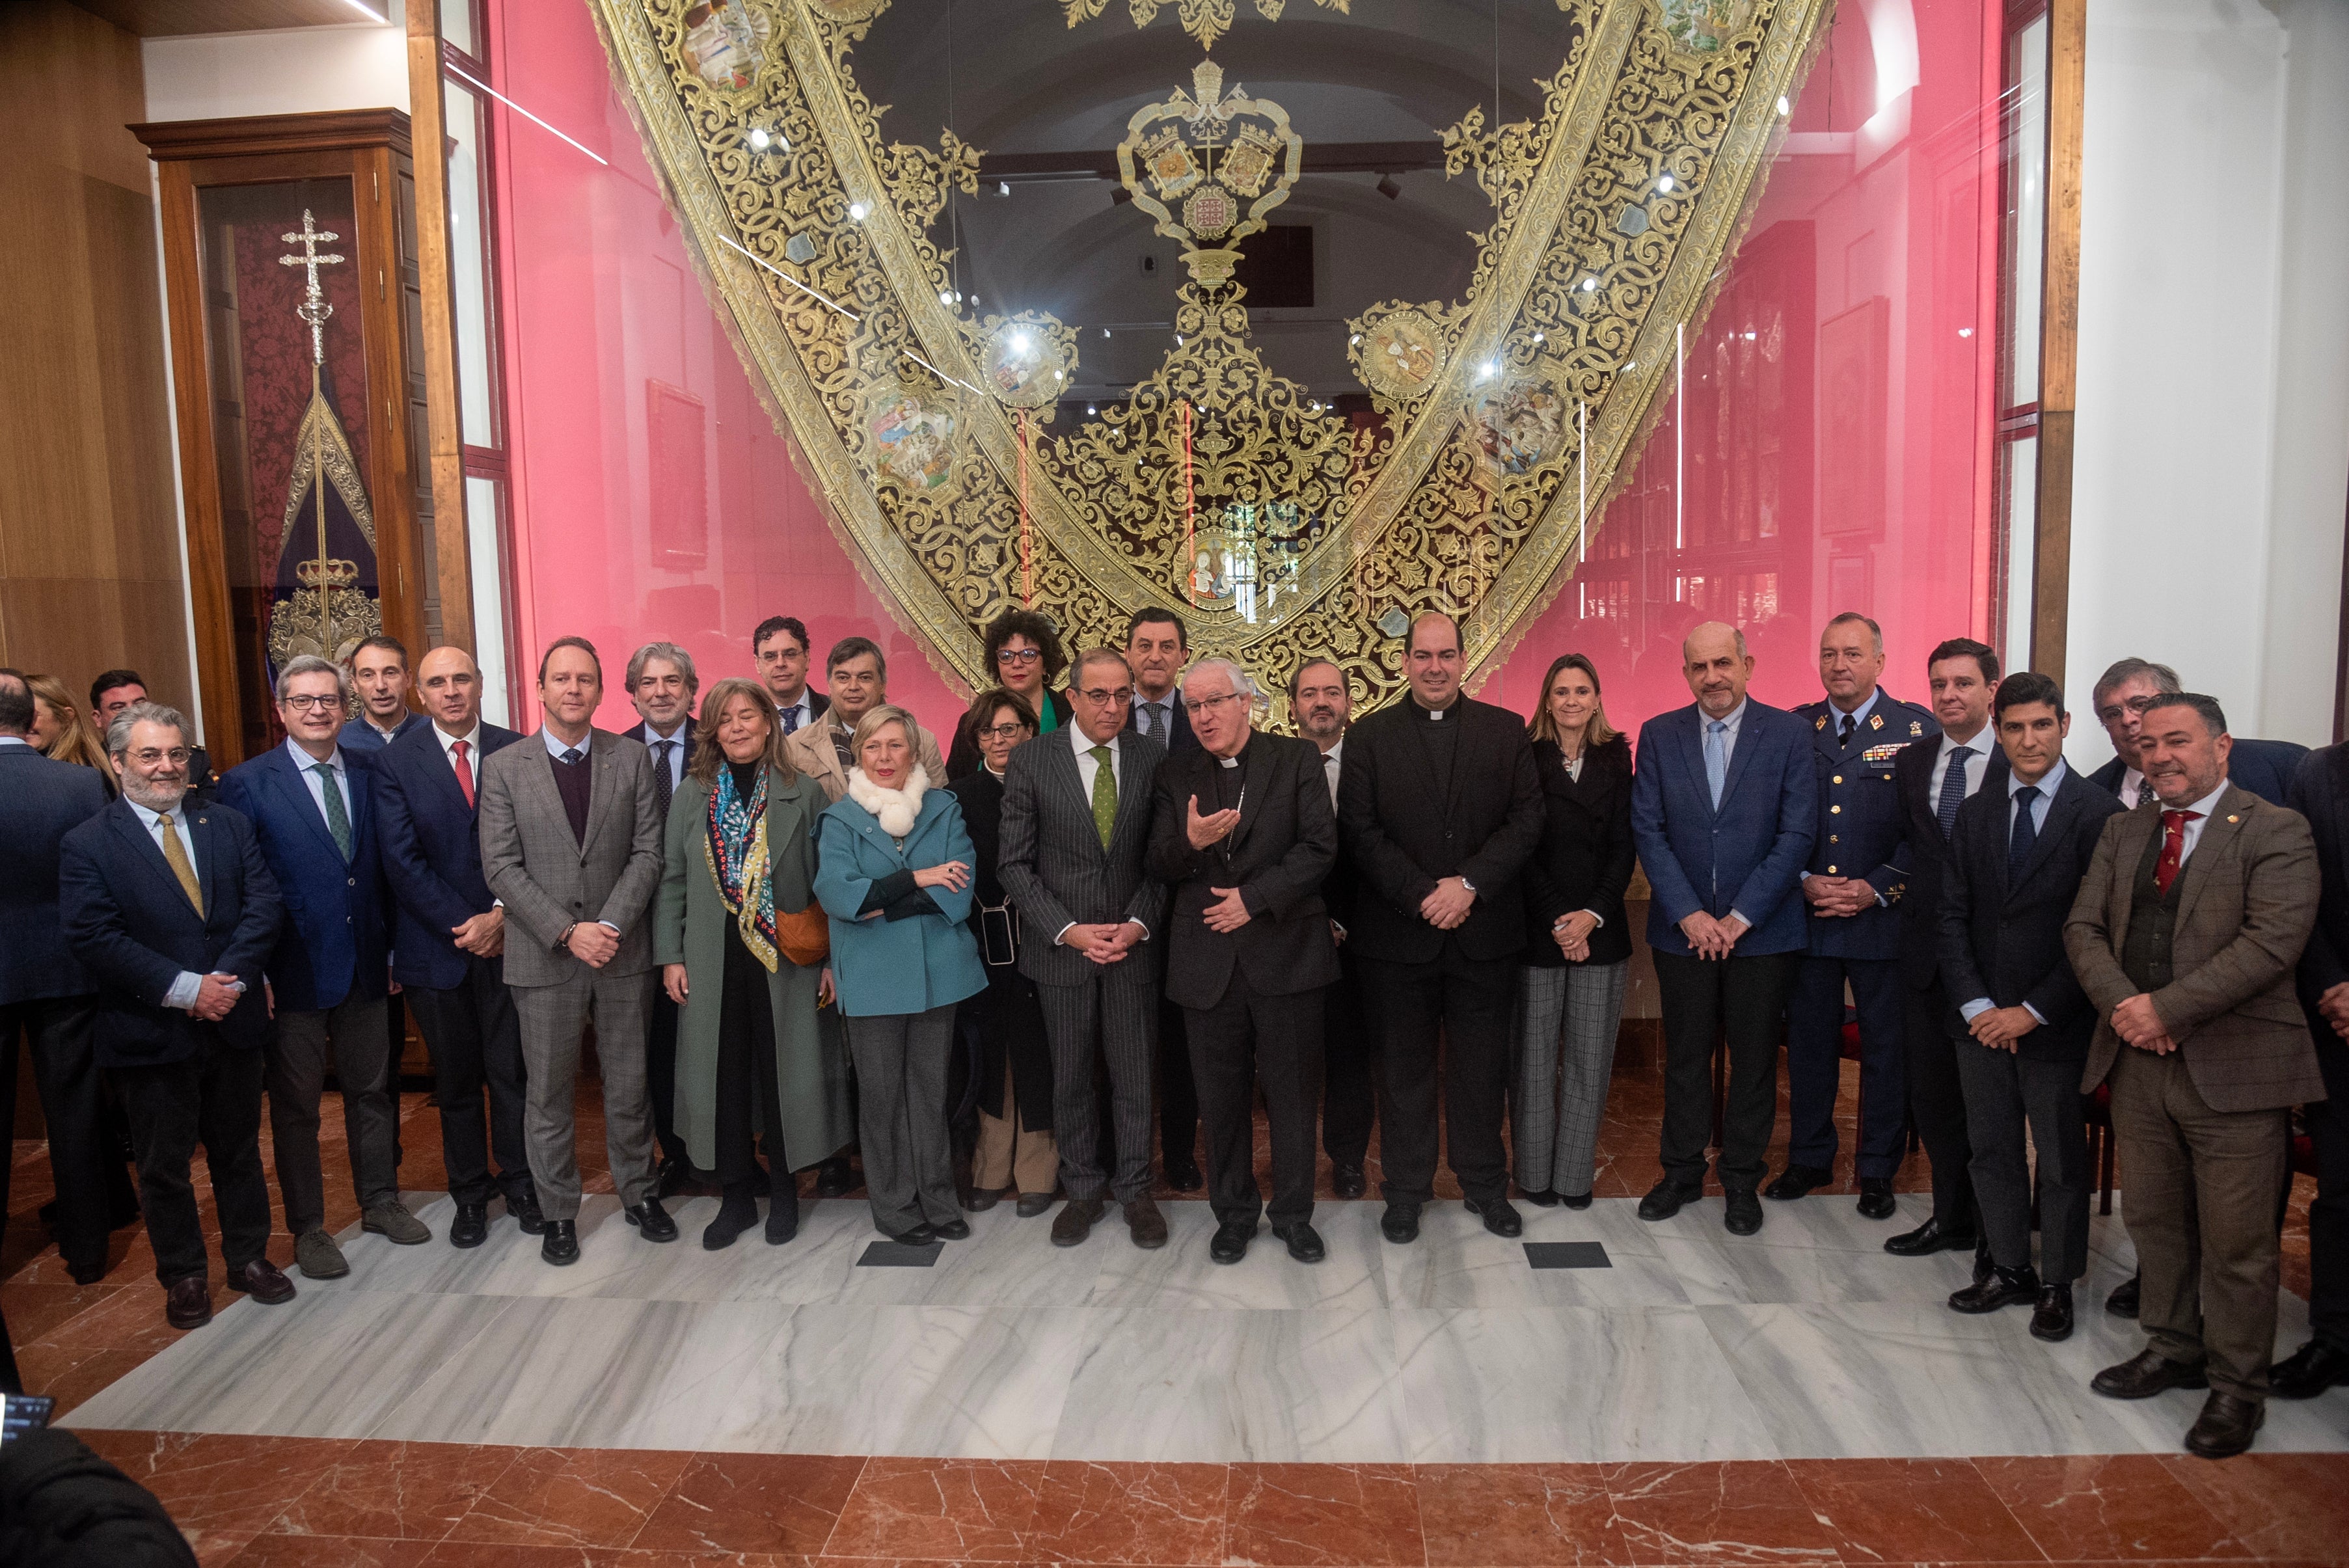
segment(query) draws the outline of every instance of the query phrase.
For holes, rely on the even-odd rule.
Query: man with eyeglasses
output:
[[[785,737],[789,737],[824,715],[831,704],[828,696],[810,690],[807,678],[811,646],[806,627],[795,616],[775,615],[763,620],[754,631],[752,650],[756,674],[775,700]]]
[[[1052,1228],[1055,1246],[1080,1245],[1106,1211],[1105,1195],[1117,1197],[1134,1245],[1151,1249],[1166,1244],[1167,1223],[1149,1194],[1153,1045],[1158,1018],[1160,945],[1150,939],[1163,921],[1167,892],[1145,869],[1154,785],[1165,750],[1157,741],[1124,728],[1135,689],[1125,658],[1113,649],[1095,649],[1078,658],[1070,684],[1073,722],[1065,735],[1019,747],[1008,758],[1000,827],[999,875],[1030,935],[1020,948],[1020,970],[1038,985],[1054,1068],[1054,1124],[1068,1200]],[[1106,1064],[1117,1163],[1113,1177],[1101,1168],[1094,1089],[1095,1060]]]
[[[400,1202],[395,1166],[396,1103],[390,1090],[387,999],[389,978],[386,889],[381,880],[372,764],[347,753],[337,743],[353,696],[347,671],[321,658],[303,655],[283,666],[275,692],[286,742],[232,769],[220,782],[220,802],[253,820],[259,845],[285,899],[287,917],[266,968],[274,1013],[266,1057],[272,1134],[281,1197],[301,1273],[310,1279],[341,1278],[350,1267],[327,1229],[318,1133],[325,1076],[331,1063],[341,1093],[350,1168],[364,1230],[406,1246],[428,1242],[431,1233]]]

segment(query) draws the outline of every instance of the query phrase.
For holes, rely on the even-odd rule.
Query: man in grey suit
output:
[[[1166,1222],[1149,1195],[1149,1138],[1160,955],[1151,937],[1162,925],[1167,892],[1144,871],[1154,778],[1165,750],[1153,738],[1123,730],[1133,696],[1133,677],[1121,654],[1100,648],[1081,655],[1069,681],[1073,725],[1020,746],[1008,761],[1000,826],[999,878],[1029,929],[1019,956],[1022,972],[1038,985],[1054,1068],[1054,1120],[1068,1201],[1053,1226],[1054,1245],[1079,1245],[1105,1211],[1104,1191],[1118,1197],[1134,1244],[1154,1249],[1167,1241]],[[1094,1093],[1096,1053],[1109,1070],[1118,1170],[1112,1180],[1100,1169]]]
[[[528,1084],[524,1130],[529,1162],[546,1225],[541,1253],[551,1264],[568,1264],[579,1257],[575,1222],[581,1198],[574,1111],[581,1032],[592,1010],[595,1021],[611,1172],[629,1221],[651,1242],[671,1242],[679,1233],[656,1195],[652,1115],[646,1073],[647,1037],[655,980],[647,911],[662,872],[662,821],[649,754],[640,742],[592,727],[603,688],[599,658],[585,638],[562,637],[542,657],[538,687],[545,720],[537,736],[493,753],[481,763],[480,836],[483,875],[506,913],[504,975],[518,1013]]]

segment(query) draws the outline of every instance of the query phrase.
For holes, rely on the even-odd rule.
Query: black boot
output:
[[[795,1237],[799,1221],[798,1184],[794,1174],[776,1160],[770,1182],[771,1199],[763,1233],[765,1241],[771,1245],[785,1244]]]
[[[725,1183],[720,1210],[703,1233],[702,1244],[706,1250],[716,1251],[729,1247],[758,1222],[755,1182],[739,1181]]]

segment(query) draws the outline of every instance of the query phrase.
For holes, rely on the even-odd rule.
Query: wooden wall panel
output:
[[[0,663],[56,674],[78,689],[101,668],[126,664],[141,669],[158,696],[182,704],[191,696],[173,489],[153,209],[145,150],[125,127],[144,119],[143,73],[136,36],[62,0],[26,0],[0,7],[0,232],[12,236],[9,303],[0,318]]]

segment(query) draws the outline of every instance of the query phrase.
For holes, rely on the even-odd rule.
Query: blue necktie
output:
[[[2014,792],[2016,812],[2011,836],[2007,875],[2010,887],[2018,880],[2035,846],[2037,832],[2033,806],[2042,792],[2034,786],[2024,786]]]
[[[1953,750],[1949,758],[1936,810],[1940,831],[1946,841],[1952,836],[1959,810],[1966,796],[1966,769],[1973,755],[1970,748],[1961,747]]]
[[[1704,746],[1705,765],[1712,802],[1715,810],[1719,808],[1724,791],[1727,765],[1726,722],[1720,720],[1708,721]]]

